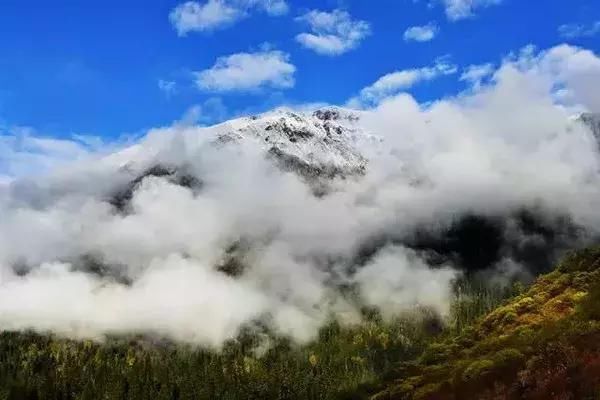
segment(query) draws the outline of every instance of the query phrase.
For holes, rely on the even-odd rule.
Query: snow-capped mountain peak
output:
[[[130,181],[117,191],[112,202],[119,208],[124,208],[132,197],[133,193],[147,176],[159,177],[190,188],[201,187],[201,180],[189,172],[185,161],[180,159],[180,154],[203,154],[194,150],[207,146],[217,150],[226,147],[230,149],[247,144],[263,149],[265,157],[281,169],[298,175],[320,194],[332,178],[344,178],[363,175],[369,162],[361,151],[368,145],[380,143],[380,138],[367,132],[361,125],[361,112],[335,107],[328,107],[309,112],[305,112],[282,108],[259,115],[235,119],[210,127],[185,126],[176,129],[168,128],[150,134],[146,140],[112,155],[104,159],[109,165],[119,165],[121,170],[127,171]]]
[[[365,140],[373,140],[373,136],[368,134],[359,126],[360,116],[358,112],[336,108],[325,108],[309,113],[280,109],[258,116],[242,118],[225,123],[221,126],[215,142],[222,144],[247,140],[255,140],[271,154],[288,162],[299,163],[313,167],[351,173],[363,170],[367,161],[358,149]]]

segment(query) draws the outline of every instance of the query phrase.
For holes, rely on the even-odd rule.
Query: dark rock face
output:
[[[358,116],[350,112],[342,112],[338,109],[334,108],[323,108],[313,112],[313,116],[318,119],[324,121],[336,121],[342,119],[346,119],[352,121],[358,121]]]
[[[356,256],[354,263],[359,266],[367,263],[384,247],[390,245],[400,245],[414,250],[423,255],[429,264],[439,266],[450,263],[469,274],[489,270],[506,258],[518,263],[525,268],[527,273],[535,275],[549,271],[562,253],[584,241],[590,241],[582,230],[566,217],[548,217],[534,209],[528,210],[524,209],[505,216],[487,216],[471,214],[461,216],[444,228],[435,230],[425,227],[419,229],[410,236],[389,234],[380,236],[364,244]]]
[[[441,261],[449,259],[468,272],[475,272],[489,269],[504,258],[508,258],[526,267],[529,272],[536,275],[548,271],[562,252],[574,245],[582,235],[578,228],[566,217],[547,218],[533,210],[521,210],[510,215],[499,217],[468,215],[460,218],[451,225],[448,230],[439,235],[426,234],[417,238],[411,245],[416,249],[432,252]]]
[[[337,120],[341,117],[339,111],[335,110],[325,109],[321,109],[323,110],[318,110],[313,113],[313,116],[323,121]]]
[[[577,226],[567,216],[541,217],[531,210],[521,210],[514,218],[515,223],[512,232],[516,231],[519,235],[508,235],[512,238],[508,242],[511,256],[520,263],[529,267],[530,271],[537,275],[548,271],[558,260],[566,250],[576,247],[580,241],[595,240],[592,238],[588,238],[583,229]]]
[[[330,136],[333,134],[340,135],[343,133],[343,129],[339,126],[335,126],[330,124],[330,123],[327,122],[323,124],[324,131],[325,130],[326,131],[328,136]]]
[[[221,127],[213,143],[217,146],[234,146],[247,140],[262,147],[267,158],[283,171],[295,173],[313,189],[316,185],[320,188],[314,192],[319,193],[332,184],[327,180],[355,176],[364,174],[368,161],[360,152],[359,145],[366,138],[372,139],[373,135],[366,133],[356,122],[360,120],[358,114],[349,110],[336,109],[332,107],[315,111],[313,114],[280,110],[254,118],[241,118]]]
[[[332,179],[339,176],[341,176],[346,172],[331,166],[317,166],[306,162],[295,156],[285,153],[276,147],[273,147],[269,150],[268,155],[277,162],[278,166],[285,171],[298,173],[301,176],[308,179],[323,178]]]
[[[500,221],[490,218],[474,215],[467,215],[452,223],[446,230],[437,233],[425,230],[419,231],[408,241],[408,246],[414,249],[429,254],[430,262],[441,264],[448,261],[455,262],[467,271],[473,271],[488,268],[500,259],[501,248],[503,247],[503,227]]]
[[[590,128],[596,139],[600,142],[600,113],[583,113],[578,119]]]
[[[287,124],[284,118],[282,118],[275,124],[267,126],[265,129],[267,132],[275,129],[285,134],[290,142],[295,143],[299,141],[307,140],[315,135],[307,129],[298,129],[294,128]]]
[[[122,267],[111,266],[104,262],[101,257],[90,254],[87,254],[80,257],[79,259],[72,263],[73,270],[93,275],[108,281],[116,282],[117,283],[128,286],[132,284],[132,280],[126,274],[126,268]]]
[[[248,267],[244,261],[244,258],[251,248],[251,244],[244,240],[237,240],[228,247],[225,250],[223,259],[216,266],[217,271],[231,277],[236,278],[242,275]]]
[[[194,190],[198,190],[202,187],[202,183],[199,179],[192,175],[183,171],[182,169],[175,167],[160,165],[155,165],[145,171],[112,196],[109,201],[120,213],[126,211],[135,192],[146,178],[151,177],[156,177],[163,178],[174,184]]]
[[[325,165],[309,163],[293,155],[284,152],[276,147],[272,147],[268,152],[267,157],[271,158],[280,169],[284,171],[296,174],[303,179],[306,184],[311,188],[313,194],[317,197],[324,197],[329,191],[329,185],[333,179],[345,179],[360,176],[366,173],[364,166],[348,169],[339,168],[333,165]]]

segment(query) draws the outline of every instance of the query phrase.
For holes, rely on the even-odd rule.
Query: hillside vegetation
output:
[[[432,336],[428,331],[430,323],[423,316],[384,323],[375,315],[359,326],[343,328],[335,322],[322,329],[317,340],[309,344],[301,346],[267,333],[259,334],[250,331],[229,342],[220,350],[208,350],[172,343],[150,342],[148,338],[112,339],[103,344],[89,341],[80,342],[29,333],[4,333],[0,335],[0,399],[292,399],[323,399],[340,398],[354,393],[360,386],[372,383],[397,360],[412,359],[421,353]]]
[[[345,399],[595,399],[600,392],[600,247],[571,253],[552,273],[541,277],[528,289],[493,289],[465,280],[457,284],[451,315],[444,326],[432,311],[421,309],[387,322],[372,310],[364,310],[364,322],[355,326],[343,326],[335,322],[328,324],[310,344],[298,345],[261,327],[250,327],[219,350],[210,350],[143,337],[110,338],[103,342],[65,340],[51,335],[9,332],[0,333],[0,399]]]
[[[432,343],[416,361],[402,363],[382,390],[372,400],[397,399],[571,399],[575,400],[600,398],[600,247],[571,253],[551,274],[540,277],[529,290],[496,309],[456,336],[449,335]]]

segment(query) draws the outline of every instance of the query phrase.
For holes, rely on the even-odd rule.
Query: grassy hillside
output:
[[[450,400],[473,399],[600,399],[600,247],[572,253],[551,273],[540,278],[529,290],[496,309],[456,336],[449,335],[431,344],[416,361],[402,363],[372,399],[446,399]]]

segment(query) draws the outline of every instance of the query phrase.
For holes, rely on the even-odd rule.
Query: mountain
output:
[[[367,164],[367,159],[361,152],[366,146],[381,143],[382,139],[366,130],[361,123],[362,112],[336,107],[327,107],[311,112],[294,111],[282,108],[267,113],[230,120],[210,127],[180,127],[180,139],[193,148],[200,144],[208,143],[216,148],[227,146],[248,144],[257,146],[278,160],[283,162],[282,166],[299,166],[301,175],[313,171],[311,176],[324,175],[343,175],[363,173]],[[113,162],[117,162],[131,168],[157,157],[161,149],[173,144],[173,138],[168,135],[155,142],[137,144],[108,157]]]
[[[385,138],[371,131],[365,120],[365,111],[353,110],[332,106],[310,111],[300,111],[282,108],[262,114],[238,118],[208,127],[185,126],[178,134],[183,142],[182,146],[196,147],[201,143],[208,143],[215,148],[249,144],[257,146],[282,169],[294,172],[309,181],[317,179],[324,180],[339,177],[359,176],[365,173],[369,163],[369,154],[385,150]],[[173,161],[167,162],[161,159],[161,152],[165,147],[172,146],[175,140],[171,135],[164,135],[160,140],[148,142],[144,141],[106,157],[106,161],[111,164],[117,164],[136,173],[135,179],[139,179],[145,175],[166,176],[175,174],[179,176],[186,167]],[[591,130],[595,137],[600,141],[600,114],[592,113],[583,113],[572,120],[582,123]],[[170,170],[168,174],[163,170]]]
[[[215,244],[216,250],[204,259],[194,246],[203,243],[203,232],[185,229],[205,222],[170,197],[148,196],[156,186],[202,208],[202,195],[211,196],[210,184],[226,182],[245,146],[254,151],[252,163],[266,162],[286,171],[284,179],[296,174],[313,189],[314,197],[292,178],[299,200],[279,222],[312,226],[321,219],[335,231],[348,228],[338,222],[351,217],[350,213],[337,220],[327,218],[343,204],[334,192],[326,192],[327,184],[369,180],[369,151],[383,148],[384,141],[367,129],[364,113],[329,107],[312,112],[278,111],[234,120],[210,127],[180,126],[153,131],[139,143],[98,160],[104,175],[82,174],[68,203],[59,201],[57,230],[40,230],[39,238],[56,236],[74,226],[74,234],[48,244],[44,250],[68,248],[84,234],[93,244],[41,259],[66,261],[58,272],[69,278],[58,283],[98,282],[91,296],[57,287],[56,294],[65,294],[66,310],[52,310],[68,328],[52,333],[34,324],[0,331],[0,399],[72,398],[77,399],[365,399],[590,399],[600,386],[600,311],[600,250],[594,248],[573,253],[552,272],[548,271],[565,250],[596,240],[566,214],[525,202],[488,211],[456,208],[451,218],[402,229],[400,216],[389,214],[390,222],[356,240],[356,245],[338,260],[335,253],[302,254],[286,265],[287,248],[273,259],[256,257],[271,243],[273,229],[261,230],[262,219],[240,234],[238,224]],[[219,328],[219,320],[212,317],[251,307],[256,288],[274,306],[243,320],[215,347],[178,340],[179,336],[169,336],[169,314],[182,315],[176,327]],[[37,222],[48,225],[44,210],[71,188],[23,181],[10,188],[27,194],[15,207],[20,214],[34,208],[30,221],[16,220],[28,237],[25,250],[35,243]],[[130,254],[145,256],[150,243],[157,245],[156,257],[175,251],[187,274],[173,283],[172,292],[142,290],[143,297],[111,297],[145,288],[146,277],[154,272],[159,289],[170,286],[169,276],[179,265],[151,265],[149,275],[126,269]],[[128,322],[139,315],[152,318],[126,330],[102,328],[91,339],[69,336],[69,327],[96,321],[86,315],[69,316],[70,305],[84,305],[96,296],[104,296],[101,323]],[[293,337],[307,320],[296,316],[326,307],[329,296],[321,296],[321,290],[336,298],[331,319],[322,319],[309,339]],[[18,271],[12,283],[39,283],[30,287],[33,301],[52,277],[48,264],[38,272],[35,261]],[[410,292],[415,287],[420,296],[408,299],[410,306],[390,316],[363,296],[374,293],[386,298]],[[441,309],[423,303],[442,286],[419,286],[436,280],[437,272],[445,273],[448,265],[457,269]],[[368,293],[360,288],[366,282],[393,278],[398,273],[398,286],[377,285]],[[311,239],[328,244],[315,231],[291,231],[302,245]],[[305,218],[303,204],[331,205],[313,218]],[[222,306],[221,294],[235,292],[241,285],[240,301]],[[96,204],[102,213],[83,224],[78,218],[89,216],[88,204]],[[105,219],[119,227],[96,240]],[[409,257],[381,258],[390,249],[404,249]],[[273,323],[280,306],[294,312]],[[582,115],[580,120],[595,130],[596,118]],[[524,284],[535,282],[527,291],[512,279],[524,275]],[[402,276],[403,264],[414,262],[416,269]],[[140,307],[121,315],[118,309],[132,303]],[[221,214],[209,208],[219,226],[228,209]],[[130,238],[120,233],[133,226],[139,233]],[[219,204],[232,198],[228,192],[213,201]],[[420,188],[407,178],[402,189]],[[145,208],[130,204],[139,195]],[[347,307],[352,307],[352,320],[345,321]],[[366,270],[372,272],[359,281],[353,279]],[[172,240],[180,231],[185,232],[185,240]],[[250,201],[248,215],[259,212]],[[219,155],[216,168],[211,157],[213,151]],[[348,235],[353,241],[364,226]],[[444,201],[439,209],[451,208],[453,203]],[[33,308],[29,301],[23,301],[25,312]],[[208,163],[192,164],[207,155]],[[178,313],[192,303],[189,314]],[[419,278],[422,263],[428,273]]]
[[[384,386],[371,400],[399,400],[520,399],[597,399],[600,384],[600,248],[595,247],[570,253],[553,272],[540,277],[528,290],[485,315],[458,335],[449,335],[431,344],[417,360],[400,364]]]
[[[201,143],[217,148],[248,145],[256,146],[264,151],[265,157],[271,160],[283,170],[295,173],[311,186],[316,194],[323,194],[330,179],[356,177],[365,173],[368,161],[361,149],[382,143],[381,138],[366,131],[361,125],[361,112],[335,107],[329,107],[310,112],[302,112],[280,109],[256,116],[250,116],[232,120],[210,127],[188,127],[181,133],[184,146],[192,148]],[[160,151],[173,145],[174,139],[168,135],[160,140],[158,144],[154,142],[137,144],[107,157],[108,164],[120,164],[121,168],[131,172],[130,180],[115,192],[110,202],[120,210],[124,209],[143,179],[150,176],[159,177],[191,189],[199,189],[202,181],[190,172],[187,166],[172,160],[166,162]]]
[[[330,177],[363,173],[368,162],[359,149],[369,141],[377,140],[375,136],[367,133],[360,125],[360,112],[331,107],[317,110],[311,113],[294,112],[289,110],[277,110],[271,113],[234,120],[215,127],[217,137],[215,142],[219,144],[239,143],[245,140],[252,140],[257,142],[284,167],[298,172],[305,177],[325,176]]]
[[[322,329],[313,342],[294,346],[285,337],[273,336],[257,327],[243,332],[218,351],[138,337],[113,338],[102,342],[67,340],[59,336],[0,331],[0,396],[11,400],[49,398],[96,399],[251,399],[411,400],[530,399],[596,399],[600,386],[600,247],[571,252],[551,273],[541,276],[529,289],[515,288],[518,293],[505,300],[493,300],[491,310],[461,327],[451,323],[441,332],[432,329],[432,321],[427,312],[387,322],[374,313],[365,312],[365,321],[358,325],[343,326],[334,321]],[[474,306],[492,301],[491,291],[468,291],[462,300],[453,301],[453,315],[458,317]]]
[[[577,118],[591,130],[595,138],[600,141],[600,113],[583,113]]]
[[[204,185],[203,178],[193,172],[186,162],[171,157],[165,149],[177,148],[176,154],[186,153],[178,148],[192,149],[205,145],[217,151],[246,146],[256,147],[280,169],[297,174],[310,188],[317,197],[325,196],[333,181],[362,177],[367,171],[369,164],[368,154],[384,149],[384,139],[369,130],[364,112],[336,107],[326,107],[308,112],[279,109],[259,115],[238,118],[210,127],[180,127],[175,134],[169,130],[152,140],[147,140],[107,157],[110,163],[127,172],[128,178],[110,194],[109,201],[119,212],[127,213],[129,204],[142,183],[147,177],[157,177],[199,193]],[[564,215],[551,216],[535,206],[529,208],[525,206],[499,215],[464,214],[456,216],[448,225],[433,229],[429,226],[421,226],[409,234],[386,231],[361,243],[352,263],[365,264],[382,249],[391,244],[406,247],[425,255],[431,265],[442,265],[449,262],[466,271],[473,272],[490,270],[504,259],[509,258],[525,266],[524,275],[546,272],[563,252],[577,244],[582,236],[581,230]],[[224,260],[216,268],[236,276],[244,269],[237,258],[243,258],[246,245],[234,241],[226,246]],[[582,114],[577,120],[591,127],[600,121],[594,114]]]
[[[161,177],[189,188],[199,188],[199,178],[191,175],[186,165],[163,155],[165,148],[176,145],[180,139],[182,148],[197,148],[201,143],[217,148],[249,145],[256,146],[264,151],[266,157],[271,160],[280,168],[298,174],[320,194],[333,178],[361,177],[366,171],[369,163],[369,155],[385,149],[385,138],[371,131],[365,120],[366,112],[331,106],[311,111],[300,111],[282,108],[262,114],[238,118],[208,127],[183,126],[174,138],[171,131],[167,129],[168,134],[153,141],[144,141],[106,157],[105,161],[130,172],[129,187],[121,188],[116,196],[130,199],[132,190],[147,176]],[[584,113],[572,119],[589,128],[600,142],[600,114]],[[116,199],[116,204],[122,200]]]

